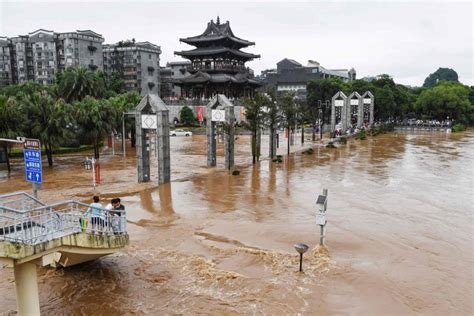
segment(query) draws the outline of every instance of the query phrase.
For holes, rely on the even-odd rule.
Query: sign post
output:
[[[33,194],[36,199],[37,197],[37,192],[42,182],[42,170],[41,151],[41,147],[39,139],[26,139],[24,145],[24,151],[25,173],[25,177],[27,181],[32,183],[33,189]]]

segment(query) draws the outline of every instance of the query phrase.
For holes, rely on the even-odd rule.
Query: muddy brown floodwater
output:
[[[460,134],[431,134],[397,133],[382,135],[363,141],[352,140],[336,149],[316,148],[314,155],[293,154],[280,165],[265,160],[253,167],[240,167],[241,176],[231,176],[219,169],[205,169],[205,138],[200,136],[172,141],[173,182],[156,188],[149,185],[135,186],[134,159],[104,158],[105,183],[100,190],[110,195],[121,194],[126,205],[131,243],[125,251],[96,261],[65,269],[38,269],[41,309],[47,315],[82,314],[106,315],[121,314],[271,314],[414,315],[473,315],[474,279],[473,218],[474,130]],[[84,197],[91,191],[82,167],[77,166],[82,158],[69,157],[51,171],[47,171],[52,182],[46,183],[40,194],[46,201],[66,196]],[[315,222],[315,200],[323,188],[329,188],[327,249],[318,248],[319,229]],[[16,308],[12,270],[0,270],[0,304],[4,313],[13,313]],[[3,173],[0,177],[0,193],[28,188],[17,174],[7,178]],[[298,273],[298,256],[292,246],[300,241],[311,246],[304,258],[304,273]],[[237,161],[241,166],[248,163],[248,140],[243,137],[237,151]]]

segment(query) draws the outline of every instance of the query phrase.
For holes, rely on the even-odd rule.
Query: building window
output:
[[[149,59],[151,59],[151,54],[149,54]]]

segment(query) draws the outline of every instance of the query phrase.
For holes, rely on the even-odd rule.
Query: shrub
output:
[[[360,140],[365,140],[366,138],[366,132],[365,130],[361,130],[357,135],[356,138]]]
[[[277,155],[276,158],[275,158],[271,161],[278,163],[282,163],[283,161],[283,156],[281,155]]]
[[[452,126],[452,132],[457,133],[455,132],[460,132],[466,130],[466,126],[462,124],[458,123]]]
[[[232,172],[232,176],[233,175],[235,176],[240,175],[240,171],[238,170],[233,170]]]
[[[333,142],[328,142],[328,145],[327,143],[326,148],[336,148],[336,147]]]
[[[310,155],[314,153],[314,152],[313,148],[308,148],[308,149],[303,151],[303,154]]]
[[[340,137],[338,141],[339,141],[340,144],[346,144],[347,142],[347,138],[345,137]]]

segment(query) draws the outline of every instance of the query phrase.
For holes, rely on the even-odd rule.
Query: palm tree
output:
[[[88,69],[82,66],[80,67],[68,67],[62,72],[58,73],[56,81],[58,86],[58,95],[64,99],[68,103],[76,101],[80,101],[86,97],[86,96],[101,97],[104,92],[104,79],[102,73],[95,73]]]
[[[130,92],[122,94],[113,97],[108,99],[114,113],[113,125],[113,129],[117,131],[122,129],[122,122],[124,113],[128,112],[134,109],[138,105],[142,98],[137,92]],[[134,147],[134,144],[135,120],[125,120],[125,132],[124,138],[126,138],[125,136],[128,135],[128,131],[131,131],[132,137],[132,147]]]
[[[73,120],[71,114],[71,106],[66,103],[62,99],[56,100],[45,91],[41,91],[28,95],[24,95],[20,100],[24,112],[27,113],[29,129],[27,133],[30,137],[38,138],[44,146],[49,166],[53,166],[53,148],[60,145],[64,141],[72,136],[72,132],[69,128],[72,126]]]
[[[16,101],[13,97],[8,97],[0,95],[0,137],[2,138],[13,139],[21,135],[23,124],[25,120],[23,113],[20,111]],[[4,150],[6,157],[7,168],[9,173],[11,172],[11,168],[8,153],[9,155],[10,144],[12,143],[6,142],[1,142],[2,146]]]
[[[76,111],[76,116],[78,125],[82,131],[82,133],[92,144],[94,148],[94,157],[99,159],[99,149],[101,140],[112,132],[114,123],[113,124],[114,111],[108,100],[97,100],[88,96],[83,99],[82,102],[78,102],[74,104]]]

